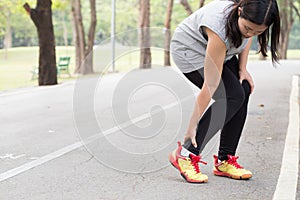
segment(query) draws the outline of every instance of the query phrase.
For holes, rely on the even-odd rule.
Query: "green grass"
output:
[[[300,50],[298,49],[290,49],[292,50],[288,50],[287,54],[287,58],[290,59],[300,59]]]
[[[38,80],[32,80],[32,75],[31,71],[33,68],[38,66],[39,47],[19,47],[17,48],[12,48],[5,52],[4,49],[0,50],[0,91],[24,87],[38,86]],[[139,68],[140,50],[136,47],[125,47],[116,45],[115,62],[115,70],[119,72],[127,72]],[[103,73],[108,73],[111,69],[111,45],[104,45],[94,48],[94,70],[96,74]],[[56,53],[57,61],[60,56],[71,56],[70,67],[71,72],[74,72],[75,60],[74,47],[56,47]],[[151,52],[152,54],[152,67],[159,67],[163,66],[164,54],[163,49],[156,48],[152,48]],[[288,50],[288,59],[300,59],[300,50]],[[76,75],[72,74],[71,78],[63,74],[58,78],[58,82],[63,82],[76,79]],[[258,60],[258,55],[254,52],[250,51],[249,60]]]
[[[24,87],[37,86],[38,84],[38,79],[32,80],[32,75],[31,71],[38,66],[39,47],[19,47],[17,48],[11,48],[6,52],[2,49],[0,52],[0,91]],[[139,50],[135,47],[130,47],[116,46],[115,58],[115,70],[119,72],[125,72],[139,68]],[[104,45],[94,48],[94,67],[95,75],[111,72],[111,45]],[[70,67],[71,74],[74,71],[75,65],[75,58],[74,47],[56,47],[56,57],[57,61],[60,56],[71,56]],[[163,50],[159,49],[152,49],[152,62],[154,67],[163,65]],[[63,74],[58,78],[58,82],[63,82],[76,79],[76,75],[73,73],[71,78]]]
[[[0,52],[0,90],[7,90],[24,87],[34,86],[38,85],[38,80],[31,80],[32,76],[31,70],[38,66],[39,47],[19,47],[17,48],[11,48],[6,52],[2,49]],[[72,47],[57,47],[56,50],[57,56],[71,56],[71,71],[73,71],[74,66],[74,62],[75,62],[73,53],[74,51]],[[62,75],[59,81],[63,81],[68,80],[67,76]]]

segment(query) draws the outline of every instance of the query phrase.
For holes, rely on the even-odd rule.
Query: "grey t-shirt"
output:
[[[204,61],[206,50],[207,44],[207,40],[203,31],[203,27],[206,27],[210,29],[214,32],[222,39],[226,46],[227,50],[225,60],[226,61],[232,58],[232,56],[240,53],[245,47],[249,39],[243,39],[242,45],[237,48],[234,47],[226,36],[226,27],[225,29],[226,19],[228,14],[231,10],[232,1],[224,0],[216,0],[207,4],[203,7],[196,11],[179,24],[174,33],[171,43],[171,50],[173,58],[178,67],[183,73],[187,73],[201,68],[204,66]],[[192,56],[185,58],[179,58],[180,52],[177,51],[186,51],[187,49]],[[192,64],[178,64],[176,61],[181,60],[182,63],[185,62],[181,59],[184,59]],[[182,52],[186,55],[188,53]]]

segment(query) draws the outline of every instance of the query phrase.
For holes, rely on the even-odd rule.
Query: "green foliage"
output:
[[[10,12],[13,42],[13,46],[27,46],[38,45],[36,29],[30,18],[23,8],[23,3],[28,2],[33,9],[36,5],[37,0],[0,0],[0,49],[3,45],[2,44],[3,37],[5,33],[7,22],[7,16]],[[138,4],[139,0],[116,0],[116,37],[117,43],[130,46],[138,45],[138,19],[139,15]],[[73,40],[72,22],[71,13],[71,0],[52,0],[53,21],[55,34],[56,44],[59,45],[65,45],[64,34],[67,34],[68,45],[71,45]],[[159,47],[163,47],[164,41],[164,24],[167,4],[167,0],[151,0],[151,17],[150,26],[153,27],[151,30],[152,41],[151,39],[152,46]],[[111,33],[111,0],[96,0],[97,16],[97,22],[95,42],[98,43],[106,43],[110,41]],[[188,16],[182,5],[180,4],[178,0],[174,0],[171,27],[171,32],[173,32],[176,27],[182,20]],[[290,36],[290,48],[300,48],[299,38],[300,28],[300,20],[295,16],[294,26]],[[88,31],[90,20],[90,8],[89,1],[82,1],[82,14],[86,32]],[[194,12],[198,9],[200,0],[189,0],[189,4]],[[294,4],[299,10],[300,0],[294,0]],[[206,4],[212,0],[206,0]],[[66,27],[67,33],[63,32]]]
[[[125,1],[121,0],[116,0],[116,30],[117,36],[116,38],[119,43],[126,45],[137,45],[137,36],[138,18],[139,14],[138,7],[139,5],[138,0],[129,0]],[[126,21],[128,23],[123,23]]]
[[[71,0],[53,0],[52,3],[52,9],[54,10],[58,10],[65,11],[69,6],[71,2]]]
[[[292,29],[289,39],[289,49],[300,49],[300,23],[295,23]]]
[[[13,46],[15,46],[30,45],[35,43],[34,40],[38,37],[33,34],[37,31],[35,31],[33,24],[25,11],[23,7],[24,1],[20,0],[2,0],[0,3],[1,14],[0,17],[0,36],[3,41],[3,35],[5,34],[6,26],[10,26],[12,30]],[[28,0],[27,2],[31,5],[35,6],[35,4],[33,0]],[[0,45],[2,48],[2,41]]]

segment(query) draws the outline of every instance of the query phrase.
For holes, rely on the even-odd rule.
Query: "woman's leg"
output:
[[[236,152],[236,151],[239,141],[245,122],[247,116],[248,108],[248,104],[249,98],[251,91],[250,85],[249,85],[248,81],[243,81],[242,84],[243,92],[244,90],[245,99],[242,105],[235,115],[225,124],[221,132],[220,144],[219,149],[218,156],[219,160],[226,160],[228,154],[234,156]],[[233,65],[228,65],[229,68],[235,76],[239,79],[239,68],[240,67],[235,64],[231,64]]]
[[[192,146],[190,141],[185,142],[184,147],[190,151],[197,155],[201,152],[210,139],[215,135],[217,131],[230,121],[233,117],[240,109],[245,103],[247,107],[246,99],[244,89],[241,85],[239,81],[238,74],[238,61],[236,56],[229,61],[224,64],[222,75],[222,80],[220,85],[215,93],[213,97],[215,101],[207,110],[202,117],[198,125],[196,139],[197,140],[198,148],[195,148]],[[240,118],[240,123],[237,118],[233,124],[227,126],[222,138],[221,141],[224,152],[225,153],[228,147],[234,147],[236,142],[232,142],[232,145],[229,137],[234,135],[234,138],[239,138],[241,132],[240,128],[235,130],[235,133],[230,134],[226,134],[232,127],[234,123],[239,123],[239,126],[243,127],[245,119]],[[203,84],[203,70],[198,72],[193,72],[184,75],[197,86],[201,88]],[[234,69],[237,68],[237,73],[233,73],[232,69]],[[229,141],[230,145],[226,145]],[[214,123],[209,123],[212,121]]]

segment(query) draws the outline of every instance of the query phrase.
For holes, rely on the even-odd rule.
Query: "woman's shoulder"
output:
[[[198,14],[196,13],[194,14],[196,15],[195,20],[198,21],[198,25],[201,26],[199,27],[204,26],[210,29],[222,38],[223,41],[227,40],[226,39],[226,32],[225,27],[228,13],[230,12],[230,7],[233,3],[232,1],[226,0],[215,0],[205,5],[202,10],[200,9],[196,12],[199,12]]]

